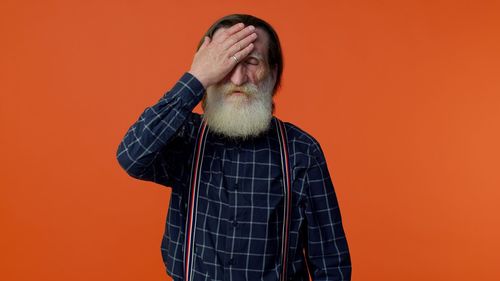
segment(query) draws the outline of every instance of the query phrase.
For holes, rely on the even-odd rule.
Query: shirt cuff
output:
[[[175,100],[180,101],[182,105],[187,107],[191,109],[195,107],[201,100],[204,95],[205,91],[203,85],[195,76],[188,72],[185,72],[177,82],[172,89],[163,95],[162,99],[168,102],[175,101]]]
[[[181,78],[180,77],[180,81],[182,81],[189,85],[190,88],[195,96],[203,96],[205,89],[203,85],[195,76],[188,72],[185,72]]]

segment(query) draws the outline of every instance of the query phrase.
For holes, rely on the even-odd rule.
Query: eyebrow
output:
[[[259,53],[253,53],[249,54],[249,57],[251,57],[261,60],[263,60],[263,56]]]

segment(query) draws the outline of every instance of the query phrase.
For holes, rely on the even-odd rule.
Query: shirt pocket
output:
[[[221,158],[217,155],[211,155],[204,158],[201,169],[202,169],[201,175],[201,185],[200,194],[205,197],[211,202],[219,202],[222,200],[221,195],[221,190],[223,173],[222,168],[222,162]]]

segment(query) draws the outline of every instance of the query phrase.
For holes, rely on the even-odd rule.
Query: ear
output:
[[[277,64],[275,64],[272,72],[274,84],[273,82],[274,85],[277,81]]]
[[[272,95],[273,97],[276,93],[275,89],[274,89],[276,85],[277,81],[277,65],[275,64],[271,74],[272,75],[272,79],[273,91]],[[273,103],[273,113],[274,111],[274,101]]]

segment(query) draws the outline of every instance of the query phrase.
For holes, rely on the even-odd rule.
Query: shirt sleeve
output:
[[[135,123],[131,125],[120,143],[116,152],[116,157],[120,165],[130,176],[142,180],[151,181],[168,186],[172,186],[174,175],[170,174],[170,167],[175,166],[175,156],[179,147],[174,140],[184,131],[181,127],[183,126],[194,108],[202,98],[205,91],[205,89],[198,79],[186,71],[177,82],[172,89],[163,95],[156,104],[146,108]]]
[[[350,255],[346,238],[343,228],[340,211],[332,181],[329,174],[325,158],[320,146],[318,143],[315,147],[310,165],[306,173],[306,182],[308,189],[308,198],[306,204],[305,212],[307,223],[307,240],[305,244],[305,252],[308,265],[311,276],[313,281],[326,280],[351,280],[351,264]]]

